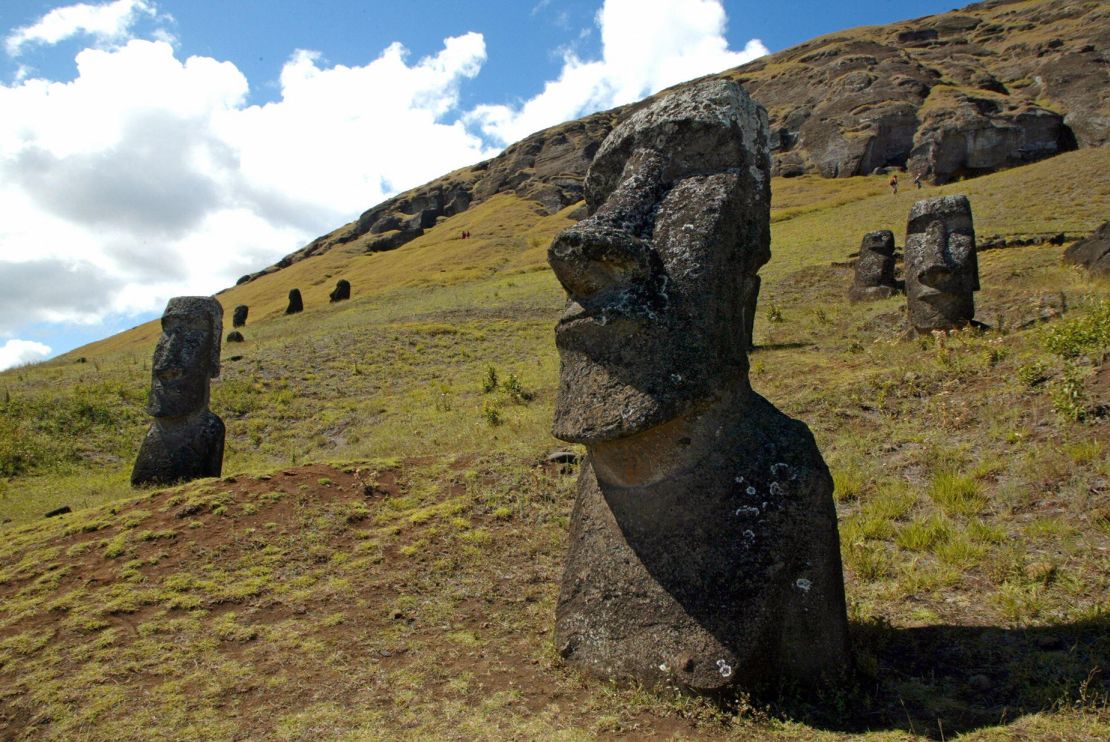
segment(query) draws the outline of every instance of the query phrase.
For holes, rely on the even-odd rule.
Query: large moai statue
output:
[[[287,315],[294,314],[303,311],[303,301],[299,289],[294,288],[289,291],[287,308],[284,313]]]
[[[249,310],[248,305],[240,304],[235,307],[233,311],[233,327],[238,328],[244,326],[247,321]]]
[[[350,299],[351,291],[351,284],[345,279],[339,279],[333,291],[329,293],[330,303],[335,303],[341,301]]]
[[[147,410],[155,418],[142,443],[131,477],[131,485],[163,484],[221,475],[225,430],[223,421],[209,410],[210,379],[219,376],[222,323],[222,307],[213,297],[177,297],[170,300],[162,317],[162,333],[153,355],[151,387]]]
[[[916,202],[910,211],[905,248],[905,266],[906,288],[910,324],[918,333],[959,328],[972,323],[975,312],[973,292],[980,289],[975,238],[970,203],[965,195],[932,198]]]
[[[854,302],[882,299],[891,297],[898,291],[895,275],[895,248],[893,231],[888,230],[880,230],[867,233],[862,240],[856,265],[853,283],[849,291],[849,299]]]
[[[754,690],[782,684],[809,686],[844,672],[849,664],[845,602],[831,477],[808,429],[752,391],[748,378],[749,319],[758,268],[770,258],[768,115],[734,83],[717,79],[665,97],[629,117],[604,140],[585,180],[589,217],[557,235],[549,249],[548,259],[569,298],[555,334],[561,365],[553,429],[555,437],[587,446],[571,521],[570,542],[556,613],[556,646],[567,661],[601,677],[712,692],[735,688]]]

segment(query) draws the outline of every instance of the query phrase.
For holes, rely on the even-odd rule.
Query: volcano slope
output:
[[[557,443],[548,434],[557,370],[551,332],[564,298],[543,260],[548,240],[570,220],[574,205],[553,214],[512,194],[501,194],[443,221],[400,249],[376,254],[341,246],[222,293],[223,305],[250,304],[245,343],[226,349],[222,377],[213,383],[212,409],[227,422],[227,477],[166,489],[131,491],[126,478],[147,421],[142,409],[157,326],[148,324],[52,361],[0,374],[0,739],[261,738],[729,738],[834,739],[857,734],[896,739],[949,736],[1096,739],[1110,736],[1106,670],[1110,663],[1110,507],[1108,439],[1110,287],[1060,263],[1066,243],[1094,230],[1110,210],[1110,149],[1096,147],[953,185],[889,195],[883,177],[775,179],[772,260],[765,268],[751,372],[755,389],[810,426],[834,474],[858,680],[815,701],[728,699],[721,704],[615,688],[581,678],[561,665],[551,644],[552,618],[574,478],[573,466],[543,463]],[[989,332],[906,339],[903,298],[849,305],[850,258],[865,231],[892,228],[901,246],[908,207],[918,196],[968,194],[981,241],[997,244],[1064,233],[1066,241],[984,250],[977,306]],[[354,286],[351,301],[330,305],[326,294],[341,276]],[[307,310],[284,317],[285,296],[299,286]],[[48,520],[42,514],[64,504],[75,512]]]

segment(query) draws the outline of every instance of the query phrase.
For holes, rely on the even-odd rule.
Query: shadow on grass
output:
[[[760,351],[773,350],[796,349],[813,347],[815,344],[811,342],[791,342],[789,343],[780,343],[776,344],[772,343],[767,344],[753,345],[749,350],[749,354]]]
[[[901,730],[937,740],[989,726],[1003,725],[1023,715],[1057,708],[1081,706],[1110,715],[1110,619],[1104,618],[1087,622],[1031,628],[1007,629],[998,627],[941,625],[917,628],[895,628],[878,622],[851,626],[860,678],[853,689],[842,688],[814,701],[784,703],[779,707],[786,715],[824,729],[845,732]]]

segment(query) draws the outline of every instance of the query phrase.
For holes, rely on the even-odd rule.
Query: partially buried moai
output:
[[[288,315],[298,313],[303,311],[303,301],[299,289],[295,288],[289,291],[288,296],[288,304],[284,314]]]
[[[329,293],[330,303],[335,303],[341,301],[350,299],[351,291],[351,284],[345,279],[339,279],[333,291]]]
[[[210,379],[219,376],[222,323],[222,307],[212,297],[177,297],[170,300],[161,319],[162,333],[153,355],[151,387],[147,410],[155,418],[143,441],[131,477],[131,485],[164,484],[221,475],[225,430],[222,420],[209,410]]]
[[[863,238],[856,263],[853,284],[849,291],[849,300],[854,301],[864,301],[888,298],[894,295],[898,290],[895,278],[895,249],[893,232],[889,230],[868,232]]]
[[[980,289],[975,238],[970,204],[965,195],[932,198],[916,202],[911,209],[908,221],[904,260],[908,309],[910,324],[918,333],[959,328],[972,323],[975,313],[973,292]]]
[[[235,307],[233,311],[233,327],[238,328],[244,326],[247,321],[249,310],[249,306],[241,304]]]
[[[584,183],[590,217],[557,235],[548,251],[549,262],[569,295],[566,310],[555,330],[561,365],[553,431],[557,438],[586,445],[570,529],[569,549],[556,612],[556,646],[567,661],[601,677],[708,692],[786,685],[809,686],[841,674],[848,666],[845,603],[831,478],[807,426],[784,415],[750,388],[748,374],[749,319],[759,267],[769,259],[769,159],[767,114],[733,82],[709,81],[662,98],[621,123],[602,144]]]

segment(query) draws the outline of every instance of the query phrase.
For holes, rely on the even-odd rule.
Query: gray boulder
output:
[[[570,543],[556,611],[556,645],[565,660],[599,677],[706,692],[761,689],[779,684],[813,686],[843,673],[848,667],[845,606],[831,477],[806,426],[784,415],[749,388],[747,354],[759,267],[769,259],[769,160],[767,114],[733,82],[709,81],[659,99],[618,126],[599,148],[584,185],[590,216],[556,236],[548,260],[568,294],[567,308],[555,331],[561,365],[553,431],[558,438],[587,446],[571,522]]]
[[[1086,268],[1093,275],[1106,277],[1110,275],[1110,222],[1104,222],[1092,236],[1075,243],[1066,249],[1063,258],[1065,263],[1076,265]]]

